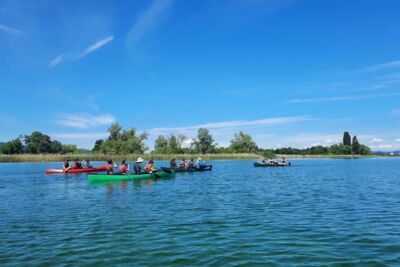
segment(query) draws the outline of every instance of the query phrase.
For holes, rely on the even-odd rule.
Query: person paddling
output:
[[[204,163],[201,157],[199,157],[196,164],[198,167],[199,168],[204,168],[204,165],[205,161]]]
[[[82,168],[82,164],[79,159],[76,159],[74,162],[73,168],[75,169],[79,169]]]
[[[134,165],[134,174],[137,175],[142,173],[142,168],[141,164],[143,161],[144,160],[140,157],[139,157]]]
[[[172,158],[170,162],[170,168],[177,168],[176,159],[177,158]]]
[[[147,165],[146,163],[145,169],[148,173],[152,173],[156,171],[156,168],[154,166],[154,161],[151,159]]]
[[[129,172],[129,166],[126,162],[124,159],[119,167],[119,171],[120,170],[122,174],[126,174],[127,172],[128,170]]]
[[[188,168],[191,169],[195,168],[195,163],[193,158],[191,158],[188,162]]]
[[[114,168],[116,168],[117,167],[115,163],[111,160],[108,160],[107,162],[106,169],[106,173],[109,175],[113,175],[114,173]]]
[[[187,168],[187,165],[184,158],[180,161],[180,168]]]
[[[85,167],[88,168],[92,168],[94,167],[90,164],[89,160],[86,160],[86,162]]]
[[[68,158],[66,161],[65,159],[63,166],[63,170],[64,172],[72,168],[72,166],[70,166]]]

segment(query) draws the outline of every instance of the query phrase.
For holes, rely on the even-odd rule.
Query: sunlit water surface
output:
[[[86,174],[70,175],[44,175],[44,169],[51,167],[60,167],[61,163],[34,163],[0,164],[0,266],[64,265],[69,266],[101,265],[172,266],[209,266],[302,265],[348,264],[361,265],[400,265],[400,159],[359,159],[351,160],[329,159],[312,160],[293,160],[293,166],[282,168],[254,168],[251,161],[213,161],[213,172],[178,174],[173,179],[118,182],[108,185],[90,185]],[[168,162],[156,162],[157,166],[166,166]]]

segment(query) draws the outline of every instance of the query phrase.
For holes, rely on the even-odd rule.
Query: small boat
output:
[[[121,173],[108,175],[106,174],[89,174],[88,176],[89,182],[113,181],[128,180],[145,179],[166,178],[170,177],[174,177],[175,173],[173,170],[169,171],[165,170],[166,171],[162,170],[163,171],[158,171],[154,173],[148,173],[135,175],[131,174],[119,174]]]
[[[161,169],[165,169],[172,170],[176,173],[187,172],[196,172],[207,171],[211,171],[212,169],[212,165],[204,165],[203,167],[199,168],[166,168],[162,167]]]
[[[48,174],[57,174],[62,173],[66,174],[77,173],[82,173],[95,172],[99,172],[106,171],[106,166],[100,166],[98,167],[88,168],[70,169],[65,171],[62,169],[57,169],[51,168],[47,169],[45,173]]]
[[[271,163],[266,163],[254,162],[254,167],[280,167],[291,166],[291,163],[290,162],[286,163],[275,163],[277,164]]]

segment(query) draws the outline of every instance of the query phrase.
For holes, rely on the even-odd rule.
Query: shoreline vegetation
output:
[[[359,143],[357,136],[351,137],[348,131],[343,133],[343,142],[327,146],[317,145],[301,149],[289,147],[281,147],[273,149],[260,148],[250,135],[242,131],[234,133],[234,137],[230,142],[230,146],[222,147],[217,144],[209,130],[205,128],[198,128],[197,138],[189,139],[182,134],[159,135],[154,142],[154,150],[149,149],[145,142],[149,135],[146,131],[138,135],[135,128],[124,129],[118,124],[113,124],[108,128],[109,138],[97,140],[91,150],[79,149],[75,144],[63,144],[59,141],[52,140],[50,136],[37,131],[33,132],[29,135],[20,136],[13,140],[0,144],[0,162],[56,162],[70,160],[106,161],[111,159],[117,161],[134,161],[139,157],[156,160],[186,159],[202,157],[206,160],[257,160],[263,158],[354,158],[374,156],[368,146]]]
[[[46,162],[62,162],[67,159],[72,160],[78,158],[81,160],[98,161],[106,161],[110,159],[117,161],[127,160],[128,161],[135,161],[139,156],[147,160],[152,159],[158,161],[167,161],[174,157],[178,160],[183,158],[187,159],[201,157],[205,160],[260,160],[262,156],[258,154],[249,153],[223,154],[225,153],[217,154],[139,154],[132,154],[118,155],[100,154],[85,153],[81,154],[20,154],[8,155],[0,154],[0,163],[13,163]],[[279,158],[285,157],[287,159],[346,159],[369,158],[394,157],[400,157],[400,155],[375,154],[371,155],[293,155],[277,154],[276,157]]]

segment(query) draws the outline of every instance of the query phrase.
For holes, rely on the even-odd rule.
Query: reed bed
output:
[[[168,154],[137,154],[115,155],[93,154],[30,154],[8,155],[0,155],[0,162],[6,163],[7,162],[61,162],[67,159],[72,160],[78,159],[82,160],[99,161],[106,161],[110,159],[117,161],[125,160],[130,161],[136,161],[137,157],[141,157],[146,160],[152,159],[155,160],[169,160],[174,157],[178,160],[184,158],[187,160],[191,158],[197,159],[198,157],[202,157],[203,160],[249,160],[258,159],[261,157],[256,154],[248,154],[244,153],[232,154],[178,154],[174,155]]]
[[[216,154],[162,154],[134,154],[116,155],[94,154],[87,153],[85,154],[30,154],[8,155],[0,154],[0,163],[25,162],[61,162],[67,159],[72,160],[78,159],[82,160],[99,161],[106,161],[110,159],[117,161],[125,160],[130,161],[135,161],[139,156],[146,160],[152,159],[155,160],[169,160],[174,157],[178,160],[184,158],[187,160],[191,158],[196,159],[201,156],[203,160],[257,160],[261,158],[260,155],[248,153]],[[288,159],[303,158],[316,158],[314,159],[323,158],[359,158],[382,157],[395,157],[400,155],[325,155],[284,155],[280,154],[275,157],[280,158],[284,157]]]

